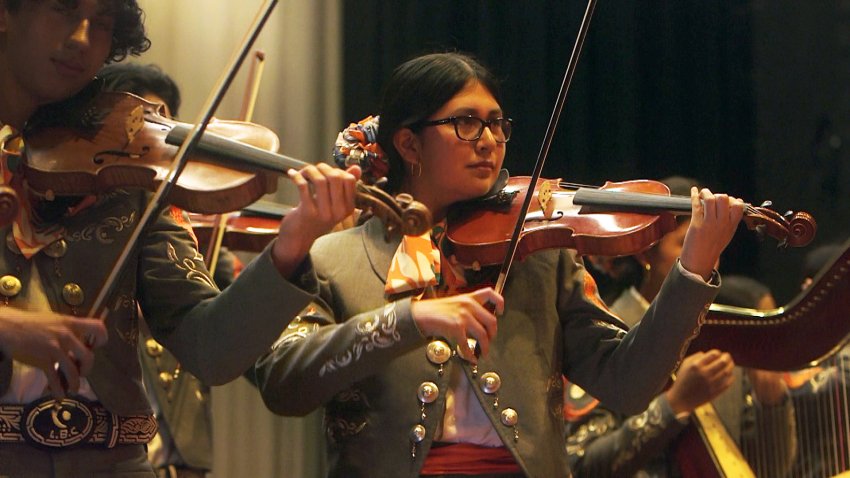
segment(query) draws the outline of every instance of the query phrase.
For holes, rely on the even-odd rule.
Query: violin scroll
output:
[[[760,237],[769,236],[779,241],[778,247],[803,247],[807,245],[813,240],[817,230],[816,220],[807,212],[787,212],[784,216],[769,208],[771,202],[767,201],[760,206],[747,206],[743,220],[748,228],[756,232]]]
[[[411,195],[403,193],[393,197],[378,187],[360,181],[357,183],[356,200],[357,206],[367,212],[380,218],[384,223],[387,237],[393,234],[400,233],[404,235],[419,236],[430,230],[432,223],[432,215],[426,206],[419,202],[414,200]]]

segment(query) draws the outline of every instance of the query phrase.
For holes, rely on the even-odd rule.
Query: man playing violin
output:
[[[299,189],[301,202],[281,223],[280,234],[289,240],[273,242],[224,293],[218,293],[184,224],[185,216],[165,207],[146,230],[106,301],[106,312],[88,310],[147,203],[149,192],[119,188],[99,197],[65,198],[37,195],[28,189],[18,167],[27,158],[21,153],[28,122],[42,106],[61,104],[88,85],[103,64],[145,51],[149,45],[142,22],[142,12],[134,0],[0,0],[0,115],[3,183],[16,191],[22,205],[16,219],[1,230],[4,240],[0,263],[0,476],[154,476],[145,456],[145,445],[157,429],[143,390],[137,352],[138,338],[137,304],[145,316],[154,336],[177,356],[183,368],[212,385],[236,379],[268,347],[293,316],[308,303],[317,287],[303,260],[313,241],[353,211],[357,167],[347,172],[322,165],[288,173]]]
[[[438,224],[430,234],[386,242],[380,221],[374,217],[361,226],[320,238],[310,252],[310,262],[321,283],[319,299],[301,313],[269,353],[258,361],[256,368],[260,390],[269,409],[283,415],[302,415],[324,406],[330,473],[334,477],[545,477],[570,476],[563,443],[562,376],[566,375],[617,410],[634,413],[645,408],[680,360],[686,342],[699,326],[699,318],[715,295],[719,279],[713,267],[732,236],[744,210],[741,200],[694,189],[691,193],[693,218],[679,259],[640,325],[627,333],[623,324],[603,308],[592,280],[573,251],[562,249],[539,251],[514,264],[502,296],[491,287],[499,268],[453,261],[451,246],[442,240],[454,207],[488,194],[498,182],[513,124],[501,107],[496,79],[474,59],[456,52],[417,57],[396,68],[384,92],[380,120],[369,119],[346,130],[340,138],[360,138],[365,144],[358,148],[343,145],[345,162],[365,157],[364,176],[387,173],[391,192],[407,192],[430,208]],[[287,392],[298,387],[298,396]]]

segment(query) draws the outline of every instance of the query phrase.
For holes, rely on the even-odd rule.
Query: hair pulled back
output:
[[[388,188],[391,192],[397,192],[403,182],[405,171],[403,162],[393,143],[393,136],[400,129],[410,127],[420,121],[425,120],[463,89],[470,81],[481,83],[501,104],[498,80],[475,59],[468,55],[454,52],[423,55],[408,61],[396,68],[385,87],[380,110],[380,125],[377,136],[377,141],[387,157],[389,163]]]

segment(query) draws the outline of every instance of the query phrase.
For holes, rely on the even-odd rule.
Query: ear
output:
[[[393,136],[393,144],[404,162],[410,166],[420,164],[421,158],[421,144],[417,135],[409,128],[400,128]]]

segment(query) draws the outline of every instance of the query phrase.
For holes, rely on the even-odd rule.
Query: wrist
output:
[[[664,394],[666,401],[669,406],[672,413],[675,416],[685,413],[689,414],[691,411],[668,390]]]
[[[683,269],[691,273],[700,276],[707,283],[712,276],[713,272],[713,265],[708,265],[694,264],[694,260],[689,260],[689,258],[684,256],[680,258],[680,263]]]
[[[684,425],[688,424],[691,414],[691,410],[684,410],[679,407],[674,405],[670,400],[669,393],[664,393],[662,402],[666,403],[666,407],[670,415],[680,424]]]
[[[274,243],[270,251],[273,264],[278,270],[282,276],[288,279],[292,278],[295,272],[307,256],[309,249],[289,241],[284,241],[278,238]]]

